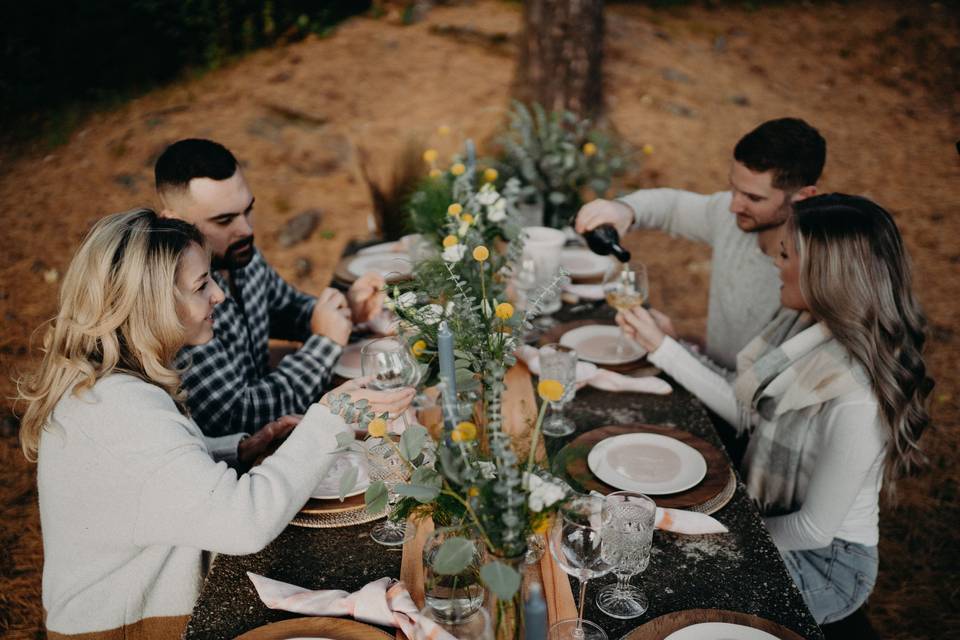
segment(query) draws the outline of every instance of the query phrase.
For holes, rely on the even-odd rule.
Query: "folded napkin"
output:
[[[573,295],[579,299],[588,300],[600,300],[605,298],[605,296],[602,285],[596,284],[564,284],[563,291]]]
[[[261,600],[268,608],[315,616],[350,616],[360,621],[385,626],[399,627],[408,638],[428,638],[432,640],[457,640],[428,617],[422,616],[404,584],[387,577],[373,581],[354,593],[338,590],[322,590],[314,591],[247,572]]]
[[[579,361],[577,365],[577,386],[589,385],[602,390],[614,392],[632,392],[662,395],[671,393],[672,387],[662,379],[653,376],[639,377],[628,376],[605,369],[600,368],[591,363]],[[517,350],[516,356],[525,362],[530,371],[536,375],[540,375],[539,352],[536,348],[525,344]]]
[[[656,507],[655,528],[676,533],[692,535],[712,534],[729,532],[727,528],[714,518],[706,514],[678,509]]]

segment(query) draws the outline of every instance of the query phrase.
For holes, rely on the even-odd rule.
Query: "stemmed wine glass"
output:
[[[620,619],[628,619],[638,617],[647,611],[649,603],[645,594],[630,584],[630,578],[646,569],[649,563],[656,515],[656,506],[653,500],[644,494],[626,491],[619,491],[607,495],[603,509],[603,554],[617,578],[616,584],[607,586],[600,590],[596,598],[597,607],[607,615]]]
[[[361,366],[363,375],[371,377],[368,387],[378,390],[388,390],[418,385],[421,375],[421,370],[405,342],[401,339],[387,337],[370,341],[361,350]],[[400,497],[395,490],[396,485],[406,482],[410,475],[410,468],[390,442],[385,440],[367,448],[367,458],[370,468],[369,473],[371,481],[383,481],[387,489],[390,512]],[[370,531],[371,538],[378,543],[389,546],[401,545],[415,534],[404,522],[396,522],[388,516],[387,520],[379,524]],[[405,411],[401,416],[405,427],[409,427]]]
[[[580,581],[580,593],[578,618],[561,620],[552,625],[549,632],[548,640],[607,640],[607,636],[601,627],[583,618],[587,581],[602,576],[612,569],[603,552],[602,523],[604,497],[576,496],[561,506],[550,534],[549,544],[550,550],[561,569]]]
[[[632,260],[608,270],[605,274],[602,285],[606,300],[610,305],[619,311],[624,311],[643,304],[648,299],[649,287],[647,269],[643,263]],[[624,333],[621,331],[617,342],[616,353],[618,357],[623,357],[626,346]]]
[[[576,392],[576,370],[578,359],[577,353],[574,349],[555,343],[542,346],[539,351],[540,379],[555,379],[563,385],[564,391],[563,397],[557,402],[550,401],[551,412],[542,425],[542,433],[547,436],[560,437],[574,433],[575,427],[572,420],[564,415],[564,407],[566,403],[573,399]]]

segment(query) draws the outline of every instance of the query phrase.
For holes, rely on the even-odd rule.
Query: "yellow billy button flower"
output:
[[[648,143],[648,144],[643,145],[642,150],[643,153],[648,156],[653,154],[655,149],[653,145]]]
[[[423,353],[427,346],[426,342],[423,340],[418,340],[412,345],[411,350],[412,353],[415,357],[419,357]]]
[[[459,243],[457,236],[451,234],[447,236],[443,239],[442,244],[444,248],[449,248],[454,246]]]
[[[437,178],[441,176],[443,172],[438,169],[435,168],[430,170],[429,175],[432,178]]]
[[[598,150],[596,145],[592,142],[588,142],[583,145],[582,150],[585,156],[594,156]]]
[[[555,402],[557,402],[561,400],[564,394],[564,387],[559,381],[552,379],[545,379],[540,381],[537,387],[538,395],[544,400]]]
[[[496,305],[495,310],[495,314],[499,319],[504,320],[508,320],[513,316],[514,312],[514,307],[510,303],[504,302]]]
[[[433,164],[437,160],[438,156],[438,152],[434,149],[428,149],[423,152],[423,159],[426,163]]]
[[[448,215],[453,216],[459,216],[463,210],[462,206],[458,203],[454,203],[449,205],[447,211]]]
[[[480,245],[475,247],[472,253],[474,259],[479,262],[485,262],[489,257],[489,250],[484,245]]]
[[[460,439],[455,441],[468,442],[474,440],[477,435],[477,427],[473,422],[460,422],[455,428],[453,433],[459,434]]]
[[[461,176],[466,170],[466,166],[462,163],[456,163],[450,169],[451,173],[455,176]]]
[[[497,179],[499,174],[497,170],[493,168],[486,168],[483,173],[483,177],[486,182],[493,182]]]
[[[475,497],[479,496],[480,492],[479,488],[475,486],[471,486],[468,490],[468,496],[472,498]]]
[[[550,517],[543,517],[535,524],[533,528],[533,532],[537,534],[542,534],[546,533],[549,527],[550,523]]]
[[[472,224],[474,221],[474,216],[468,213],[466,213],[461,216],[461,220],[467,224]]]
[[[368,424],[367,429],[369,435],[375,437],[384,437],[387,432],[387,422],[382,418],[375,418]]]

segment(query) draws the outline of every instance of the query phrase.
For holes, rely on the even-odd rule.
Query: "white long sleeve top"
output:
[[[732,196],[729,191],[705,195],[674,189],[661,188],[640,190],[619,199],[633,210],[637,227],[657,229],[710,245],[712,249],[711,273],[709,291],[706,344],[706,353],[712,359],[730,371],[736,368],[736,354],[765,327],[780,307],[778,274],[772,259],[763,253],[757,244],[757,234],[741,231],[736,224],[736,218],[729,210]]]
[[[197,425],[179,412],[170,396],[163,390],[130,375],[113,374],[104,378],[78,397],[68,393],[56,406],[53,423],[41,434],[38,458],[38,483],[44,554],[42,598],[50,637],[92,632],[150,637],[180,637],[202,583],[201,560],[202,550],[243,555],[261,550],[283,530],[331,466],[337,433],[348,429],[341,418],[320,405],[313,405],[285,442],[261,464],[240,476],[223,461],[215,461],[211,452],[233,453],[242,434],[206,440]]]
[[[792,513],[763,518],[780,551],[823,548],[836,538],[874,547],[879,539],[879,494],[882,480],[883,460],[887,437],[879,416],[876,398],[870,391],[858,390],[824,403],[816,414],[810,417],[801,460],[801,478],[806,481],[799,488],[800,508]],[[649,359],[731,424],[738,424],[738,407],[732,386],[726,379],[706,366],[670,337],[666,337],[658,349],[649,354]],[[744,465],[749,465],[749,446]]]

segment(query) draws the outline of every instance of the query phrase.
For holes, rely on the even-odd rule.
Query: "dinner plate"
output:
[[[368,272],[373,271],[377,272],[386,278],[394,278],[410,276],[412,272],[411,262],[407,254],[398,252],[384,252],[358,255],[346,266],[351,275],[359,277]]]
[[[623,490],[637,491],[652,495],[670,494],[687,490],[702,481],[706,474],[707,466],[704,457],[694,448],[676,439],[664,435],[649,433],[631,433],[605,439],[598,443],[590,452],[587,459],[589,469],[603,482]]]
[[[362,248],[357,251],[357,255],[364,255],[390,253],[398,253],[402,248],[399,241],[392,241],[372,245]]]
[[[369,338],[348,344],[342,351],[333,369],[333,373],[338,376],[345,379],[354,379],[362,376],[361,351],[364,346],[376,338]]]
[[[355,496],[364,492],[370,484],[366,458],[357,452],[345,452],[340,454],[330,468],[327,474],[315,488],[311,497],[317,499],[340,499],[340,478],[352,467],[356,467],[359,471],[356,485],[353,490],[347,493],[345,497]]]
[[[621,329],[615,325],[585,325],[571,330],[563,334],[559,340],[560,344],[575,349],[579,358],[600,365],[617,365],[632,362],[646,355],[646,351],[630,339],[624,339],[624,350],[622,355],[617,355],[617,344],[620,337]]]
[[[370,625],[348,619],[313,616],[305,616],[268,624],[251,630],[240,636],[234,640],[293,640],[301,638],[308,638],[312,640],[392,640],[395,636]]]
[[[747,626],[722,622],[705,622],[688,626],[678,630],[666,636],[665,640],[779,640],[776,636],[761,630]]]
[[[609,256],[601,256],[583,248],[565,248],[561,250],[560,265],[569,273],[572,279],[589,279],[602,277],[610,267],[615,264]]]

